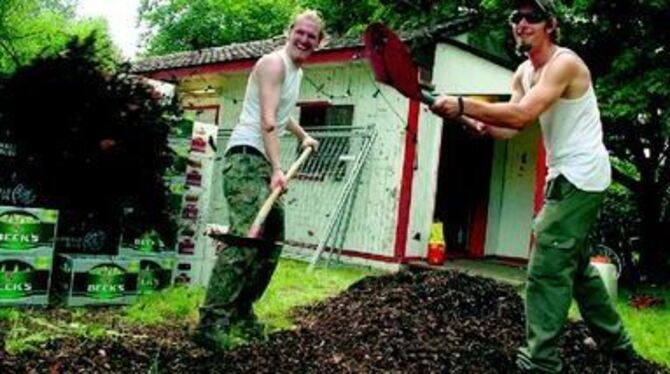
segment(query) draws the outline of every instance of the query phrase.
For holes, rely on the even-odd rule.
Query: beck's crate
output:
[[[55,303],[66,306],[103,305],[122,305],[131,303],[137,295],[140,264],[139,259],[129,259],[116,256],[58,255],[56,259],[55,278],[54,284],[55,288],[52,292]]]
[[[118,254],[121,256],[156,256],[168,258],[174,257],[174,250],[168,248],[160,239],[158,235],[155,231],[150,231],[142,233],[136,233],[126,228],[122,236]]]
[[[8,206],[0,206],[0,255],[21,256],[51,256],[54,250],[55,238],[58,219],[58,211],[49,209],[29,208],[20,208]]]
[[[0,254],[0,306],[34,306],[47,305],[49,301],[49,287],[53,256],[51,252],[43,255],[36,255],[14,256],[6,254]]]
[[[172,285],[173,275],[176,259],[174,255],[169,253],[165,253],[160,255],[150,254],[146,255],[140,254],[135,254],[130,257],[123,257],[126,259],[139,262],[139,267],[137,289],[137,295],[144,295],[151,294],[171,286]]]

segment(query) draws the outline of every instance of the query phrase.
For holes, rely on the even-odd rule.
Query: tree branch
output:
[[[662,152],[662,156],[661,158],[663,165],[661,169],[661,174],[659,177],[659,181],[662,188],[665,189],[670,183],[670,163],[668,158],[668,154],[670,154],[670,139],[666,139]]]

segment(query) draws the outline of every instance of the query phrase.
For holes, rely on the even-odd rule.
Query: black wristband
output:
[[[462,116],[464,113],[464,101],[462,96],[458,96],[458,102],[459,108],[458,117]]]

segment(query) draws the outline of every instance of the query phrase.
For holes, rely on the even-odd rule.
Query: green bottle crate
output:
[[[123,256],[123,258],[133,261],[139,261],[139,268],[137,294],[142,295],[151,294],[171,286],[175,264],[176,264],[176,257],[172,254],[166,253],[158,255],[150,254],[146,255],[142,254],[136,254],[129,256]]]
[[[119,249],[119,256],[157,256],[161,257],[166,256],[174,256],[174,251],[167,248],[154,230],[141,233],[132,232],[131,230],[126,229],[121,238],[121,243]]]
[[[139,260],[123,258],[116,256],[64,255],[57,255],[56,262],[53,296],[53,301],[63,306],[108,305],[123,305],[132,303],[137,295],[140,264]]]
[[[51,256],[54,250],[55,240],[58,218],[58,211],[49,209],[29,208],[21,208],[9,206],[0,206],[0,254],[20,256]]]
[[[44,255],[37,255],[15,256],[8,254],[0,254],[0,306],[46,306],[49,301],[49,289],[53,257],[52,254]]]

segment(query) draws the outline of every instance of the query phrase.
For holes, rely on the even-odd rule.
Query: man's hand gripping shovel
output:
[[[261,238],[262,231],[262,227],[267,217],[278,198],[282,194],[282,190],[278,187],[272,191],[261,207],[246,236],[239,236],[225,233],[220,225],[208,225],[203,233],[228,245],[246,247],[264,247],[275,244]],[[287,181],[290,181],[297,173],[300,167],[302,166],[313,151],[313,147],[306,147],[299,157],[290,167],[286,174]]]

